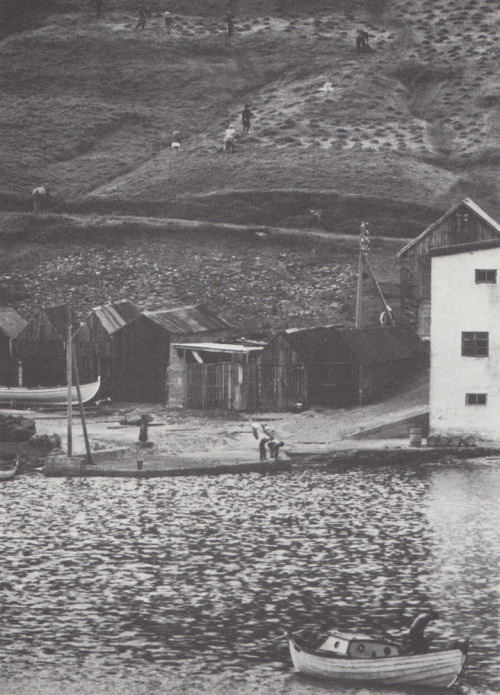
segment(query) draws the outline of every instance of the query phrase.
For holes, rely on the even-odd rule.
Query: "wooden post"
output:
[[[77,363],[73,352],[72,355],[72,363],[74,371],[75,377],[75,381],[79,405],[80,414],[86,450],[86,462],[89,464],[93,464],[93,461],[90,446],[85,418],[82,398],[81,393]]]
[[[67,367],[66,371],[67,377],[67,457],[72,456],[72,337],[71,314],[71,306],[68,302],[67,309],[67,332],[66,351]]]
[[[363,280],[364,263],[366,259],[366,255],[368,248],[368,240],[369,234],[368,227],[366,222],[362,222],[360,231],[359,248],[358,277],[356,304],[356,309],[355,326],[357,329],[361,328],[362,320],[362,302]]]

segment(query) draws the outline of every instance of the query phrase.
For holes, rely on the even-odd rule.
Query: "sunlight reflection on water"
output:
[[[500,474],[497,468],[464,463],[454,466],[356,467],[339,472],[137,480],[97,479],[58,480],[24,476],[0,487],[2,610],[0,614],[0,692],[23,695],[34,692],[66,695],[162,692],[254,694],[364,693],[364,689],[308,681],[293,675],[283,631],[295,623],[325,621],[347,628],[384,631],[399,637],[420,607],[437,607],[443,618],[428,631],[439,643],[467,635],[473,636],[468,682],[469,692],[495,692],[499,666],[498,611],[498,498]]]

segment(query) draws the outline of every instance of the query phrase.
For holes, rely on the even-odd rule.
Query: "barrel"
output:
[[[420,447],[422,443],[422,432],[421,428],[414,428],[410,429],[410,446],[415,447]]]
[[[467,435],[462,441],[463,446],[470,447],[474,447],[476,444],[475,437],[471,435]]]
[[[427,446],[432,447],[436,447],[438,443],[438,436],[436,435],[429,435],[427,438]]]
[[[445,435],[439,435],[437,445],[440,447],[448,447],[450,444],[450,440],[449,436]]]

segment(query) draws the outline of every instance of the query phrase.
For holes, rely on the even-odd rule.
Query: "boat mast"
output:
[[[71,306],[69,302],[67,305],[67,329],[66,352],[67,393],[67,457],[72,456],[72,337],[71,314]]]

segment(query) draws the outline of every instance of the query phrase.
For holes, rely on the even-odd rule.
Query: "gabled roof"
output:
[[[140,315],[140,310],[133,304],[125,299],[121,301],[96,307],[91,310],[90,315],[94,315],[101,323],[105,331],[110,335],[126,325]]]
[[[394,327],[358,329],[344,329],[332,326],[284,331],[281,335],[285,335],[287,340],[293,349],[307,362],[334,362],[343,361],[349,358],[361,364],[367,365],[405,359],[417,355],[421,349],[418,339],[412,332],[406,329]]]
[[[411,330],[395,327],[382,327],[380,328],[354,329],[342,329],[337,332],[348,346],[356,360],[362,364],[367,365],[410,358],[422,350],[417,336]]]
[[[144,311],[143,315],[150,319],[172,333],[177,334],[187,334],[221,330],[229,330],[233,327],[204,304],[199,304],[152,311]]]
[[[28,322],[22,317],[12,308],[0,308],[0,335],[10,339],[16,338],[20,332],[24,329]]]
[[[67,334],[68,318],[68,313],[67,304],[62,304],[60,305],[54,305],[45,307],[40,310],[53,325],[61,337],[65,339]],[[71,323],[74,330],[79,326],[79,322],[72,308],[71,309]]]
[[[405,253],[429,234],[445,220],[457,210],[460,206],[464,205],[475,214],[479,217],[491,228],[492,232],[500,237],[500,225],[469,198],[466,198],[460,201],[426,229],[421,234],[410,241],[397,253],[397,257],[399,257]]]

